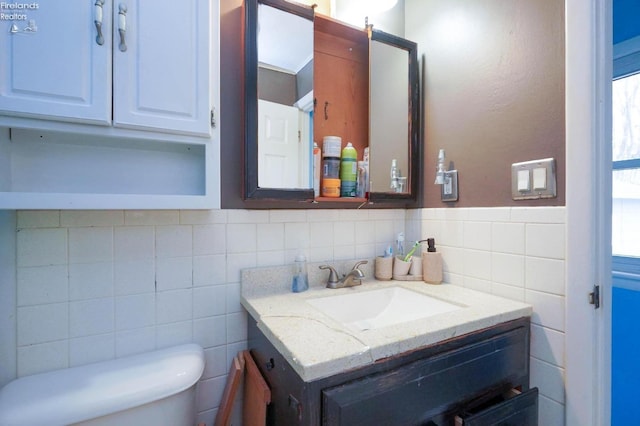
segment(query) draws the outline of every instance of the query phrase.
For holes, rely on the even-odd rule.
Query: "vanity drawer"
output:
[[[507,395],[497,400],[479,407],[475,407],[470,409],[465,409],[463,413],[455,417],[455,426],[538,426],[538,388],[533,388],[523,393],[518,392],[514,389]]]
[[[383,425],[419,425],[434,420],[452,418],[462,401],[468,401],[480,394],[510,384],[521,383],[523,376],[528,375],[528,346],[522,342],[529,337],[527,331],[521,328],[429,358],[416,361],[386,372],[373,375],[322,390],[322,424],[351,426],[376,424]]]

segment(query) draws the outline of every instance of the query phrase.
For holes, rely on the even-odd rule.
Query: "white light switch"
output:
[[[550,198],[557,197],[556,188],[555,158],[546,158],[544,159],[515,163],[511,164],[511,192],[513,200],[528,200]]]
[[[443,186],[443,191],[444,195],[452,195],[452,180],[449,176],[448,178],[445,178],[445,182]]]
[[[534,190],[543,190],[547,188],[547,183],[546,168],[534,168],[533,171],[533,186]]]
[[[522,192],[526,192],[530,190],[529,170],[519,170],[517,176],[517,187],[518,191]]]

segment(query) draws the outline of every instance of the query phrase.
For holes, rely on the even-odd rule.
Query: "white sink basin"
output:
[[[391,287],[375,290],[310,299],[306,301],[320,311],[350,328],[361,331],[383,327],[424,318],[461,309],[462,306],[454,304],[400,287]]]

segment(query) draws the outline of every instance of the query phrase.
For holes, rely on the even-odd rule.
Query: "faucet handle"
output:
[[[330,283],[338,283],[339,281],[338,275],[335,269],[329,265],[322,265],[318,268],[324,270],[328,269],[330,270],[330,274],[327,282]]]
[[[358,262],[353,266],[352,270],[358,269],[361,265],[369,263],[368,262],[368,260],[363,260]]]

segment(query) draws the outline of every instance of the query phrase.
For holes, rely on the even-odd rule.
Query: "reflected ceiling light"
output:
[[[397,0],[369,0],[365,2],[367,3],[367,8],[371,14],[375,14],[387,11],[394,7],[397,4]]]
[[[349,9],[354,10],[358,10],[362,13],[369,15],[373,15],[388,11],[392,8],[397,4],[397,0],[339,0],[347,5],[348,5]]]
[[[332,0],[332,10],[335,10],[333,17],[357,27],[360,27],[363,23],[366,27],[369,23],[378,23],[378,21],[385,21],[386,15],[393,7],[397,5],[398,0]]]

